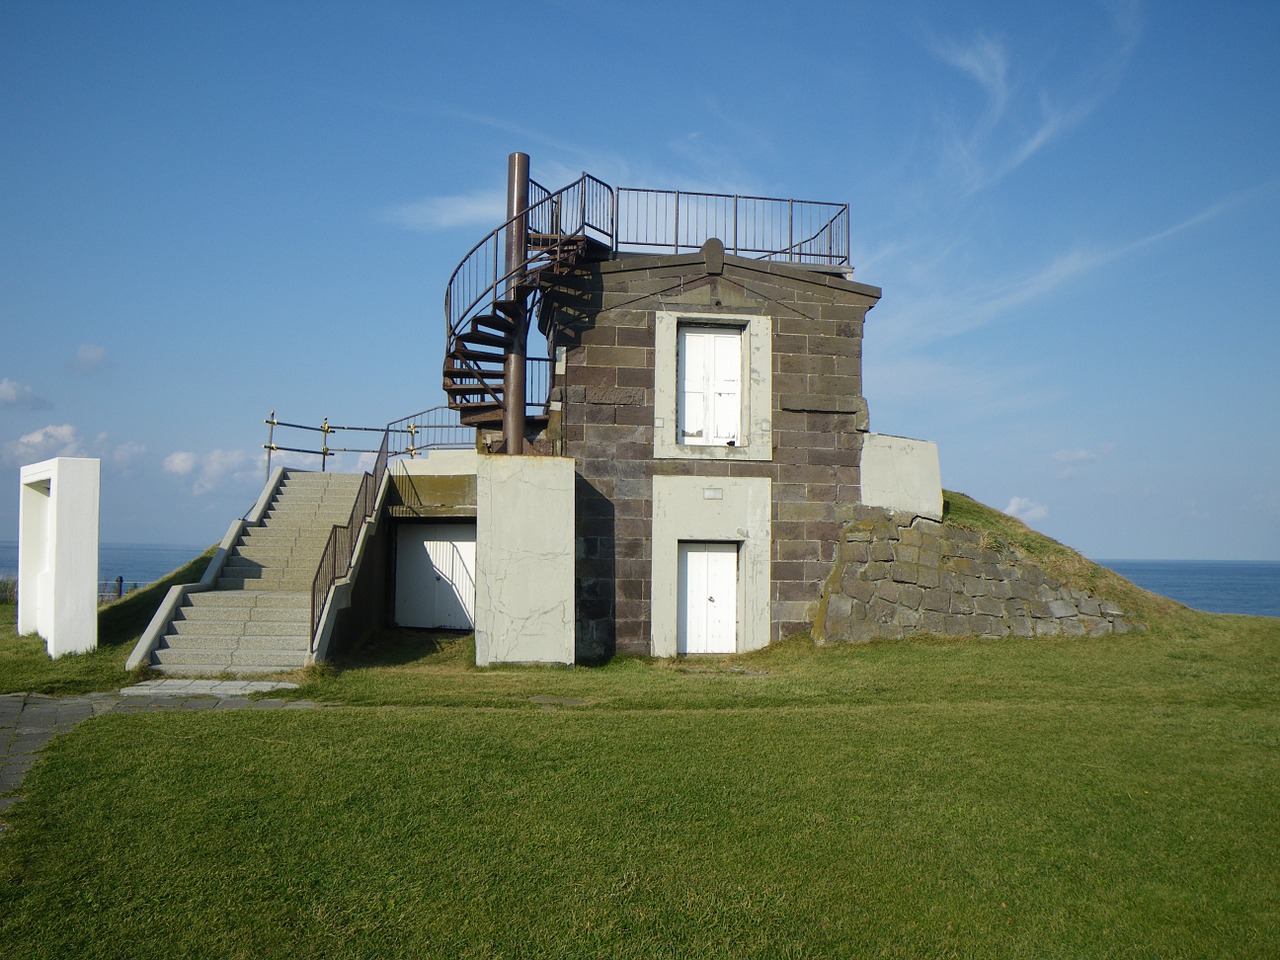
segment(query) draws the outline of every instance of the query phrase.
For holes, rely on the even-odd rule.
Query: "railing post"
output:
[[[273,409],[270,414],[269,418],[266,422],[269,426],[268,441],[266,448],[267,452],[266,463],[266,480],[263,482],[269,481],[271,475],[272,453],[274,446],[273,439],[274,427],[276,424],[276,411]]]
[[[506,298],[509,302],[513,327],[512,342],[504,360],[503,409],[503,431],[506,454],[522,454],[524,445],[527,335],[523,284],[528,248],[527,224],[522,212],[528,208],[529,180],[529,156],[519,152],[509,155],[507,204],[509,224],[506,241],[506,274],[509,279]]]
[[[733,254],[739,255],[738,242],[738,237],[739,221],[738,223],[740,197],[734,194],[733,225]]]
[[[680,191],[674,191],[675,205],[674,224],[673,247],[673,252],[679,254],[679,245],[680,197]]]

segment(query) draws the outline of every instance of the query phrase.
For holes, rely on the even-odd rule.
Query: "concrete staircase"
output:
[[[362,475],[286,471],[259,526],[247,528],[226,562],[214,590],[189,594],[165,631],[151,657],[151,668],[161,673],[186,676],[275,672],[302,667],[310,661],[312,584],[318,564],[333,525],[347,523],[359,491]]]

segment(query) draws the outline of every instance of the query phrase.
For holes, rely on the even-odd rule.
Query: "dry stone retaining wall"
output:
[[[980,535],[926,518],[860,506],[855,509],[855,519],[845,525],[839,560],[824,592],[825,610],[814,630],[823,640],[854,641],[922,633],[991,636],[1097,636],[1134,629],[1117,605],[1062,585],[1012,551],[984,547]]]

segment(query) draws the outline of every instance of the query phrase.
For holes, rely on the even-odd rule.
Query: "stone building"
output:
[[[618,653],[663,656],[746,652],[799,632],[821,640],[858,640],[923,632],[984,635],[1096,634],[1129,628],[1117,607],[1063,587],[1014,554],[995,551],[945,524],[937,449],[933,443],[871,433],[862,384],[863,328],[882,291],[855,278],[849,259],[849,209],[844,204],[612,187],[586,174],[562,190],[548,191],[529,178],[527,156],[511,155],[507,218],[465,256],[447,285],[443,388],[461,422],[476,429],[474,450],[429,451],[410,418],[389,426],[373,473],[305,495],[306,479],[276,472],[251,516],[230,531],[212,571],[192,592],[257,588],[275,593],[310,588],[309,626],[303,597],[272,600],[297,609],[296,645],[279,664],[316,659],[374,625],[475,627],[477,663],[598,661]],[[267,662],[245,644],[280,642],[255,637],[261,604],[244,604],[244,624],[225,638],[229,598],[169,597],[130,661],[163,664],[163,651],[210,632],[232,660],[207,651],[169,654],[175,663]],[[325,544],[300,529],[332,511],[352,516]]]

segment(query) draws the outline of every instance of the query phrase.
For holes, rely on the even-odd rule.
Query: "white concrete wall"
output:
[[[97,645],[97,616],[100,460],[84,458],[57,458],[21,467],[20,476],[18,633],[38,633],[45,641],[50,657],[93,650]]]
[[[869,433],[863,440],[860,474],[861,497],[864,504],[941,520],[943,508],[943,501],[937,445],[933,442]]]
[[[477,457],[477,536],[475,637],[477,666],[497,663],[573,663],[575,654],[574,580],[575,559],[575,462],[570,458],[493,455]]]
[[[768,646],[770,627],[770,596],[771,480],[760,478],[655,476],[653,482],[651,649],[654,656],[667,657],[677,654],[678,608],[678,554],[680,541],[717,541],[738,543],[737,648],[739,653]]]

